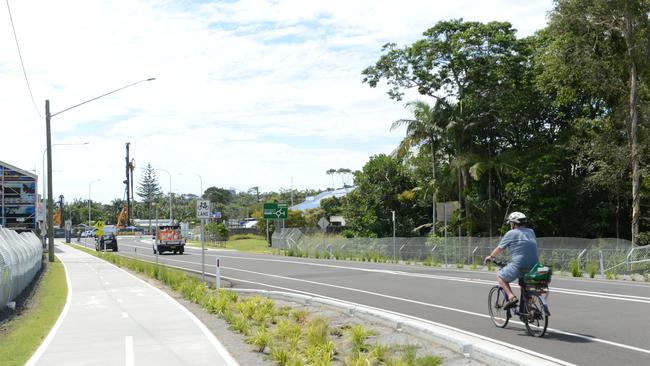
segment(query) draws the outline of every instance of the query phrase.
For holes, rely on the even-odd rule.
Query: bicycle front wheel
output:
[[[490,290],[488,298],[488,302],[489,312],[491,319],[495,326],[502,328],[506,327],[509,321],[510,317],[510,310],[504,310],[504,307],[507,301],[506,294],[500,287],[496,286]]]
[[[523,315],[522,319],[529,334],[535,337],[542,337],[546,332],[548,324],[548,315],[546,314],[543,302],[540,296],[535,294],[530,294],[527,300],[526,308],[526,314]]]

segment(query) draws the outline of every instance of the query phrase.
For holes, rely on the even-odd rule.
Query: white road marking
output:
[[[486,285],[494,285],[495,281],[439,275],[429,274],[415,273],[400,271],[377,269],[359,268],[336,265],[315,263],[296,262],[287,260],[252,258],[245,258],[233,256],[219,256],[222,258],[230,258],[246,260],[263,261],[297,264],[303,265],[332,268],[393,275],[440,280],[468,283]],[[550,292],[579,296],[592,297],[613,300],[633,302],[650,304],[650,297],[637,296],[620,294],[590,291],[554,287],[550,287]],[[201,263],[165,258],[168,261],[198,265]],[[206,263],[205,267],[215,267],[215,264]],[[511,287],[518,288],[514,283]],[[155,257],[150,255],[145,255],[145,257]]]
[[[416,304],[431,307],[472,315],[484,318],[489,318],[489,315],[429,303],[382,294],[364,290],[300,279],[227,267],[220,268],[250,273],[259,275],[279,278],[283,279],[308,283],[358,292]],[[599,338],[572,333],[548,327],[548,331],[617,347],[647,354],[650,354],[650,350],[611,341]],[[239,259],[281,262],[310,265],[324,267],[340,268],[353,270],[384,273],[399,274],[407,273],[409,272],[367,269],[324,264],[299,262],[271,259],[245,258],[233,256],[219,256]],[[596,295],[601,293],[590,293],[586,291],[578,290],[552,288],[553,292],[559,292],[568,294],[606,298],[625,301],[644,302],[648,300],[628,299],[628,295],[614,294],[605,294],[614,296]],[[425,274],[428,278],[480,284],[494,284],[494,282],[484,280],[466,279],[448,276],[428,275]],[[285,288],[279,286],[264,284],[271,287],[309,294],[316,296],[325,297],[321,295],[313,294],[298,290]],[[164,258],[170,261],[197,265],[197,263],[183,260]],[[224,276],[223,277],[250,283],[255,283],[255,282]],[[175,267],[183,270],[187,270],[200,273],[200,271],[179,267]],[[512,320],[511,322],[522,325],[523,323]],[[650,300],[650,298],[638,297],[638,298]],[[214,267],[214,265],[206,264],[206,266]],[[155,257],[150,255],[146,255],[146,257]]]
[[[291,292],[299,293],[316,297],[345,303],[356,306],[368,308],[404,317],[421,322],[451,330],[478,338],[527,353],[562,365],[574,365],[574,364],[543,354],[521,347],[505,342],[478,334],[433,321],[401,313],[385,309],[357,303],[330,297],[323,295],[279,286],[230,277],[224,277],[222,278],[275,288]]]
[[[116,302],[119,303],[123,303],[123,300],[121,299],[116,299]]]
[[[125,366],[134,366],[134,350],[133,337],[131,336],[126,336],[125,339]]]
[[[121,313],[122,317],[123,318],[128,318],[128,313],[124,312]]]
[[[399,301],[407,302],[419,305],[447,310],[490,319],[489,315],[468,311],[450,307],[428,303],[420,301],[393,296],[344,286],[335,285],[313,281],[282,276],[228,267],[221,268],[264,276],[277,278],[329,287],[381,297]],[[623,344],[599,338],[572,333],[551,328],[547,329],[552,332],[571,336],[590,341],[602,343],[618,347],[643,353],[650,354],[650,350]],[[512,320],[514,323],[523,325],[523,323]],[[276,285],[272,287],[278,288]]]

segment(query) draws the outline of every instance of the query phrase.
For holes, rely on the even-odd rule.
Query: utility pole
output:
[[[53,220],[53,204],[52,174],[52,154],[51,131],[50,125],[51,120],[50,105],[49,100],[45,100],[46,131],[46,139],[47,161],[47,220],[48,253],[49,262],[54,262],[55,259],[54,254],[54,243]]]
[[[131,190],[130,192],[131,186],[130,181],[131,179],[130,174],[130,170],[129,151],[130,143],[128,142],[124,145],[126,145],[126,156],[125,160],[126,162],[125,169],[126,175],[126,179],[124,182],[126,186],[127,213],[126,226],[130,226],[131,203]]]

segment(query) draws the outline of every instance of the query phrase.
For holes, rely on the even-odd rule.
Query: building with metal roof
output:
[[[339,198],[343,197],[353,190],[354,190],[354,187],[350,188],[343,188],[332,191],[328,191],[322,192],[315,196],[307,197],[304,202],[295,205],[290,207],[291,210],[295,210],[304,211],[308,209],[319,208],[322,200],[328,198],[334,197]]]
[[[19,231],[35,230],[38,225],[36,214],[38,201],[37,197],[37,175],[4,162],[0,161],[0,226]]]

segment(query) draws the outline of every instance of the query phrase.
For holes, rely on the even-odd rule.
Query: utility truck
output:
[[[182,237],[181,231],[179,225],[166,225],[162,226],[157,226],[156,235],[152,238],[154,239],[153,248],[153,253],[163,254],[165,252],[170,252],[183,254],[186,241],[186,239]]]

